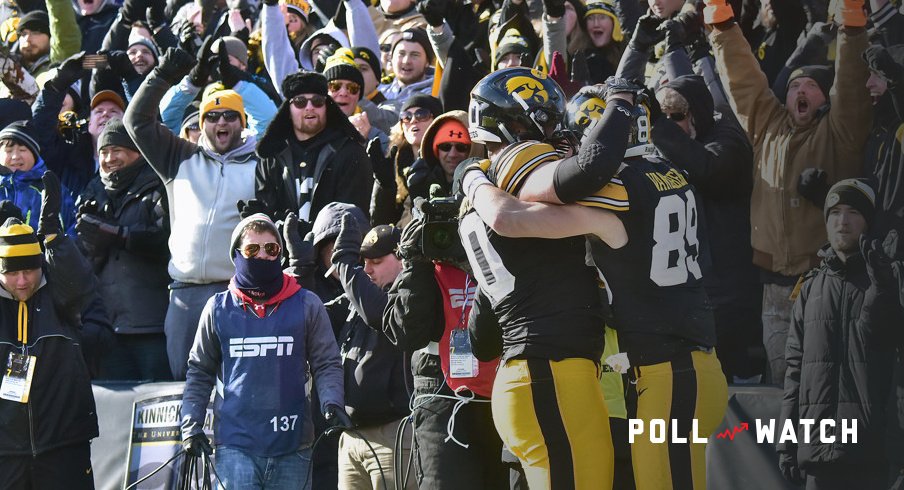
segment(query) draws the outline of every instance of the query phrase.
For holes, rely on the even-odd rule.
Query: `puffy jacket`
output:
[[[113,221],[126,229],[127,237],[121,245],[98,251],[87,250],[87,254],[93,259],[95,271],[98,276],[100,294],[104,301],[115,332],[120,334],[141,333],[162,333],[167,306],[169,301],[167,287],[170,280],[167,272],[169,228],[165,189],[157,174],[141,158],[135,164],[142,168],[132,182],[122,189],[105,189],[100,177],[94,178],[79,199],[79,203],[95,200],[98,204],[100,218]]]
[[[404,367],[406,353],[391,344],[382,331],[382,315],[387,303],[387,293],[372,282],[364,272],[363,267],[339,263],[338,268],[340,279],[347,298],[350,302],[352,314],[339,333],[340,352],[343,363],[346,408],[353,421],[360,426],[370,426],[381,425],[401,418],[409,414],[408,403],[410,394],[407,387],[411,385],[410,372],[406,373]]]
[[[869,94],[865,87],[869,72],[860,55],[867,46],[867,35],[864,29],[842,28],[838,33],[835,81],[829,96],[831,107],[825,114],[804,127],[796,127],[781,101],[772,94],[768,81],[737,25],[725,30],[714,30],[710,37],[721,79],[739,121],[753,144],[754,154],[754,184],[751,201],[751,240],[754,251],[754,262],[763,269],[789,276],[802,274],[816,262],[816,252],[827,241],[822,210],[795,192],[800,173],[807,167],[818,167],[827,171],[829,183],[856,176],[860,169],[863,147],[870,129],[871,114]]]
[[[169,245],[172,256],[167,270],[173,280],[188,283],[203,284],[229,280],[235,271],[230,258],[231,234],[240,219],[236,201],[254,199],[254,174],[257,162],[254,151],[256,140],[250,135],[237,147],[222,155],[213,151],[210,143],[203,133],[197,145],[181,139],[158,121],[158,104],[170,85],[152,72],[146,79],[126,110],[123,121],[128,132],[150,165],[163,181],[166,188],[171,230]]]
[[[41,208],[43,185],[41,178],[47,170],[43,160],[39,159],[31,169],[25,172],[17,171],[0,177],[0,200],[11,200],[22,212],[26,223],[37,231]],[[62,203],[60,217],[63,227],[67,234],[74,235],[74,201],[71,193],[63,186],[62,191]]]
[[[798,435],[797,457],[802,469],[813,463],[835,463],[856,464],[874,462],[884,458],[884,432],[886,399],[890,391],[895,340],[903,321],[895,290],[880,295],[871,287],[863,257],[858,253],[843,262],[827,245],[819,254],[824,258],[820,266],[809,274],[794,305],[786,350],[787,369],[785,379],[781,421],[790,420],[795,423],[800,419],[833,419],[836,425],[829,435],[836,436],[835,443],[820,443],[818,423],[810,427],[810,443]],[[841,437],[842,419],[857,419],[857,444],[844,444]],[[796,450],[791,444],[779,444],[777,449],[783,453]]]
[[[95,279],[87,262],[65,235],[59,235],[46,248],[44,274],[38,289],[25,303],[28,311],[26,353],[37,358],[28,404],[0,399],[0,457],[37,455],[59,447],[85,442],[99,435],[95,404],[88,371],[83,358],[77,328],[78,315],[88,303],[95,286]],[[0,359],[8,360],[10,352],[22,352],[23,346],[17,335],[20,304],[4,288],[0,288]]]

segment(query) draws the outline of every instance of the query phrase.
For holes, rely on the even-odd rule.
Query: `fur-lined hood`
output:
[[[256,151],[259,158],[274,158],[287,148],[289,139],[295,137],[293,129],[290,111],[290,104],[289,100],[284,100],[271,122],[260,139]],[[352,140],[363,145],[365,140],[331,97],[327,96],[326,126],[325,130],[329,128],[337,129]]]

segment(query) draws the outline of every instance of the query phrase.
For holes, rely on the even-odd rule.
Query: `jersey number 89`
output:
[[[699,248],[697,233],[698,216],[693,192],[687,190],[684,194],[686,200],[676,194],[663,196],[656,207],[653,234],[654,245],[652,251],[650,279],[660,287],[673,286],[686,283],[691,279],[700,279],[702,275],[697,259]]]

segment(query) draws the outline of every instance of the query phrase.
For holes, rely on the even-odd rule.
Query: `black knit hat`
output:
[[[443,109],[442,102],[435,97],[424,94],[418,94],[409,98],[401,107],[401,111],[405,111],[413,107],[419,107],[427,109],[432,113],[434,118],[444,113]]]
[[[40,158],[40,147],[35,136],[34,131],[30,124],[26,121],[17,121],[7,125],[4,129],[0,130],[0,140],[12,140],[19,144],[26,146],[33,154],[36,161]]]
[[[282,83],[282,92],[285,99],[289,100],[297,95],[304,93],[313,94],[328,95],[327,80],[322,74],[314,72],[301,71],[288,76]]]
[[[796,79],[805,77],[812,78],[818,85],[825,98],[828,99],[830,90],[834,79],[834,72],[831,67],[819,65],[809,65],[796,68],[790,75],[786,87],[786,93],[792,82]]]
[[[375,54],[374,52],[367,48],[362,46],[352,47],[351,50],[353,51],[355,59],[359,59],[363,60],[369,64],[378,81],[381,77],[382,70],[380,62],[380,57]]]
[[[8,273],[41,268],[43,263],[43,253],[37,237],[32,228],[17,218],[11,217],[0,228],[0,273]]]
[[[116,118],[109,121],[105,126],[98,139],[97,147],[99,150],[107,146],[118,146],[128,148],[135,151],[139,151],[137,147],[130,136],[127,132],[121,119]]]
[[[405,41],[414,42],[420,44],[425,51],[428,61],[432,63],[434,56],[434,52],[427,34],[425,30],[420,28],[410,28],[403,31],[394,43],[392,47],[391,52],[393,53],[400,42]]]
[[[875,192],[866,179],[846,179],[838,182],[831,187],[826,197],[824,205],[824,219],[828,219],[829,211],[835,206],[841,204],[849,205],[860,212],[865,219],[868,226],[871,225],[873,217],[875,213]]]
[[[31,31],[40,32],[49,35],[51,34],[50,29],[48,12],[36,10],[26,14],[20,18],[17,30],[20,31],[27,29]]]
[[[378,225],[372,229],[364,236],[360,251],[360,255],[365,258],[373,259],[385,256],[396,252],[401,238],[401,233],[400,229],[392,225]]]
[[[327,60],[323,74],[328,82],[336,80],[347,80],[357,83],[362,89],[364,82],[363,77],[354,60],[353,52],[347,48],[340,48],[332,55]]]

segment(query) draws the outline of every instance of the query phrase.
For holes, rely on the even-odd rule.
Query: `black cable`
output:
[[[142,483],[166,467],[178,457],[184,453],[184,449],[181,450],[171,457],[171,458],[144,477],[140,479],[134,483],[128,486],[125,490],[130,490],[136,487],[141,483]]]
[[[389,490],[390,487],[388,486],[384,471],[378,455],[368,439],[363,436],[360,432],[353,428],[346,428],[335,426],[326,429],[320,436],[318,436],[311,448],[311,460],[313,463],[313,455],[318,444],[324,436],[332,435],[332,433],[346,431],[356,435],[364,441],[370,450],[377,463],[384,489]],[[301,488],[306,488],[308,482],[312,474],[313,468],[313,464],[311,464],[306,475],[304,483]]]
[[[371,451],[376,461],[381,475],[381,479],[383,483],[383,488],[388,490],[389,488],[386,481],[385,474],[380,461],[379,457],[369,441],[358,431],[352,428],[343,429],[356,435],[362,439],[366,444]]]

